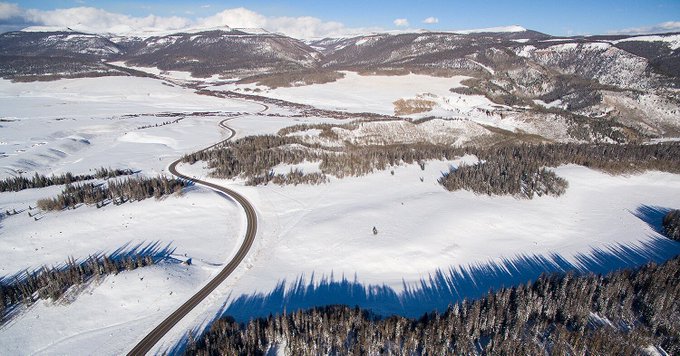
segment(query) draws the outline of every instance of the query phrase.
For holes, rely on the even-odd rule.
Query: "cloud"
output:
[[[176,30],[188,27],[192,23],[188,19],[176,16],[166,17],[161,17],[153,15],[149,15],[144,17],[133,17],[121,14],[113,13],[100,9],[89,7],[74,7],[74,8],[50,10],[49,11],[30,9],[25,11],[24,17],[27,21],[47,26],[68,27],[81,31],[100,33],[125,33],[137,30],[147,31],[156,30]]]
[[[435,17],[429,17],[425,19],[422,22],[426,24],[435,24],[439,22],[439,19]]]
[[[267,21],[266,17],[255,12],[242,7],[240,8],[228,9],[206,18],[199,19],[198,22],[199,26],[209,27],[230,26],[228,27],[242,28],[263,27]]]
[[[23,9],[14,4],[0,3],[0,28],[15,29],[32,25],[36,25],[56,27],[68,27],[82,32],[125,34],[144,32],[154,32],[177,31],[193,28],[211,28],[227,26],[233,28],[262,28],[271,32],[275,32],[298,38],[314,38],[332,36],[353,35],[382,30],[378,28],[349,28],[340,22],[330,21],[324,21],[318,18],[306,16],[298,17],[268,17],[243,7],[227,9],[208,17],[193,19],[176,16],[165,17],[152,15],[137,17],[111,12],[101,9],[90,7],[77,7],[51,10]],[[17,22],[19,18],[21,23]]]
[[[393,22],[395,26],[404,27],[409,26],[409,23],[407,19],[405,18],[398,18],[393,21]]]
[[[360,33],[371,29],[354,29],[346,28],[341,22],[327,21],[323,21],[317,18],[308,16],[298,17],[267,17],[248,9],[240,8],[228,9],[209,17],[199,19],[197,25],[200,27],[214,27],[227,26],[235,28],[263,28],[269,31],[281,33],[298,38],[312,38]]]
[[[23,13],[22,9],[17,5],[16,4],[0,2],[0,20],[5,20],[16,17],[20,17]]]
[[[680,21],[669,21],[654,25],[623,29],[619,30],[608,31],[609,34],[642,34],[659,33],[676,32],[680,32]]]

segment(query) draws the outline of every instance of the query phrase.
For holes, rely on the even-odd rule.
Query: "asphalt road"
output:
[[[226,194],[241,205],[246,213],[247,223],[247,228],[243,242],[233,259],[210,281],[194,295],[184,303],[164,320],[139,342],[127,355],[145,355],[151,350],[153,346],[185,316],[192,310],[233,272],[243,260],[249,251],[254,241],[257,230],[257,215],[251,203],[240,194],[232,190],[216,184],[192,178],[179,173],[176,169],[177,165],[181,162],[180,158],[171,164],[168,169],[170,173],[182,179],[191,180],[196,184],[208,187],[216,191]],[[243,116],[243,115],[222,120],[219,124],[219,126],[232,132],[229,137],[198,152],[210,149],[227,141],[233,137],[236,132],[225,124],[228,121]],[[261,112],[268,110],[268,106],[260,103],[264,108]]]

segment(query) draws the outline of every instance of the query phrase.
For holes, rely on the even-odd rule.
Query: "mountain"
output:
[[[65,29],[50,31],[46,28],[0,34],[0,76],[17,80],[53,79],[65,77],[144,74],[108,63],[123,60],[127,65],[190,72],[196,79],[216,75],[275,87],[330,82],[343,77],[339,71],[349,70],[368,75],[398,75],[413,73],[441,76],[465,75],[471,77],[463,82],[466,87],[451,90],[458,95],[483,95],[499,106],[521,112],[524,121],[542,123],[548,114],[568,127],[569,136],[581,140],[601,139],[623,141],[652,137],[680,135],[680,124],[677,118],[680,112],[680,34],[557,37],[514,26],[506,28],[449,32],[407,32],[379,33],[343,38],[328,38],[306,42],[258,29],[198,29],[170,34],[147,34],[143,36],[121,36],[88,34]]]
[[[0,76],[19,80],[23,79],[38,78],[44,79],[68,77],[114,75],[124,74],[105,65],[102,61],[116,58],[121,54],[121,50],[117,45],[106,38],[98,35],[81,33],[66,29],[57,31],[45,32],[33,32],[25,31],[0,34]]]
[[[302,70],[317,67],[321,60],[321,55],[301,41],[281,35],[264,32],[250,33],[234,29],[229,31],[217,30],[194,33],[180,33],[161,37],[154,36],[135,43],[129,46],[123,59],[134,65],[158,67],[163,70],[175,70],[191,72],[195,77],[207,77],[215,74],[239,77],[274,72]]]
[[[197,77],[208,77],[215,74],[240,77],[272,72],[293,71],[318,67],[321,60],[320,54],[299,40],[257,29],[220,29],[202,32],[198,30],[166,35],[145,37],[133,36],[109,36],[64,30],[44,32],[37,28],[30,31],[19,31],[0,34],[0,77],[17,79],[112,75],[128,75],[119,67],[107,66],[103,61],[125,61],[134,66],[157,67],[163,70],[177,70],[190,72]]]
[[[490,48],[505,48],[517,43],[512,41],[517,38],[528,39],[546,39],[551,37],[531,30],[521,32],[477,33],[465,34],[438,32],[424,32],[396,34],[377,34],[344,39],[325,39],[310,44],[325,55],[324,66],[339,68],[424,68],[470,70],[485,71],[484,66],[468,56]]]

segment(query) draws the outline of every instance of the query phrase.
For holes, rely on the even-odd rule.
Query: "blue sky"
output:
[[[31,9],[45,11],[78,7],[91,7],[131,17],[144,17],[151,14],[161,17],[180,17],[192,21],[212,16],[224,10],[242,7],[267,18],[295,17],[313,17],[323,22],[338,22],[347,28],[378,28],[388,30],[398,28],[422,28],[434,30],[447,30],[481,28],[516,24],[531,29],[556,35],[600,34],[629,29],[651,32],[660,24],[665,23],[660,29],[680,31],[680,0],[605,0],[583,1],[564,0],[560,1],[547,0],[541,1],[524,0],[518,1],[468,1],[449,0],[419,1],[415,0],[371,1],[348,0],[342,1],[309,0],[291,1],[196,1],[192,2],[172,0],[140,1],[55,0],[48,1],[27,0],[23,1],[0,3],[17,7],[23,11]],[[0,25],[17,19],[11,20],[0,11]],[[32,22],[50,22],[42,18],[37,21],[31,17]],[[425,18],[431,18],[429,23],[422,23]]]

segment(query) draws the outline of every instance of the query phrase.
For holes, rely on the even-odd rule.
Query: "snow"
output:
[[[103,354],[123,354],[144,333],[156,325],[204,283],[218,273],[224,263],[235,254],[245,227],[245,219],[239,207],[206,189],[192,187],[182,197],[170,196],[160,201],[152,199],[115,206],[111,204],[103,208],[83,207],[74,210],[55,213],[39,214],[42,218],[36,222],[25,213],[3,218],[0,239],[3,263],[0,274],[6,276],[25,269],[61,264],[70,256],[81,259],[97,253],[110,253],[119,248],[129,249],[139,245],[146,246],[153,243],[174,249],[174,255],[192,259],[193,266],[182,266],[176,263],[165,263],[107,277],[102,282],[89,285],[73,303],[39,301],[31,308],[22,312],[0,330],[0,339],[11,342],[0,343],[0,354],[66,354],[75,349],[94,351]],[[36,199],[56,195],[61,186],[0,194],[0,207],[24,209],[30,205],[35,206]],[[197,229],[198,226],[211,226],[211,229]],[[115,343],[110,335],[116,335]]]
[[[536,50],[536,47],[532,45],[528,45],[526,46],[522,46],[515,50],[516,54],[521,57],[530,58],[533,51]]]
[[[577,265],[583,261],[578,257],[598,249],[615,253],[623,246],[643,249],[661,237],[634,213],[641,206],[680,207],[680,176],[658,172],[616,177],[574,165],[556,167],[556,173],[570,182],[564,197],[542,197],[528,201],[505,197],[479,196],[469,192],[447,192],[436,181],[453,166],[476,163],[477,159],[468,155],[454,161],[427,161],[424,171],[415,163],[361,177],[338,179],[316,186],[246,186],[242,180],[207,179],[243,193],[258,211],[258,234],[251,251],[232,276],[174,328],[155,349],[158,354],[173,346],[186,331],[203,327],[221,309],[230,307],[240,296],[271,292],[280,283],[289,287],[298,279],[318,285],[323,277],[354,279],[365,287],[379,285],[397,294],[417,286],[436,271],[495,263],[522,256],[557,254]],[[0,220],[0,252],[2,275],[96,253],[108,253],[120,247],[154,243],[176,249],[174,254],[193,258],[194,266],[167,263],[118,274],[91,285],[71,304],[40,301],[0,329],[0,354],[68,354],[75,350],[106,355],[127,353],[130,347],[218,272],[234,253],[246,228],[243,211],[233,202],[202,188],[194,187],[177,196],[101,208],[87,207],[46,214],[37,222],[25,212]],[[86,173],[99,166],[138,169],[142,175],[165,174],[168,164],[181,156],[224,139],[228,133],[216,125],[237,111],[250,113],[228,121],[238,136],[276,133],[281,128],[300,123],[346,123],[328,118],[286,116],[296,112],[271,105],[267,113],[257,115],[262,105],[195,94],[192,90],[151,78],[109,77],[34,83],[0,82],[0,152],[0,177],[14,176],[18,171],[47,173]],[[335,109],[393,114],[393,102],[400,98],[423,98],[438,103],[432,114],[455,118],[429,120],[416,125],[406,121],[363,122],[357,130],[336,130],[342,141],[365,142],[379,138],[391,142],[446,142],[452,144],[486,132],[481,123],[512,129],[521,123],[484,112],[496,108],[483,97],[454,94],[448,89],[460,86],[465,77],[437,78],[419,75],[397,76],[360,76],[349,71],[344,79],[323,85],[266,90],[263,95]],[[61,186],[0,194],[0,211],[26,208],[40,198],[56,196]],[[319,162],[306,161],[297,165],[278,165],[274,170],[280,174],[299,167],[306,173],[319,171]],[[205,163],[177,167],[188,176],[203,177],[207,174]],[[179,119],[162,115],[176,112],[185,118],[177,123],[145,129],[137,128]],[[319,134],[318,129],[295,133],[306,139]],[[310,303],[323,299],[310,293]],[[283,346],[274,344],[270,351],[279,352]],[[419,308],[431,308],[424,300]]]
[[[646,355],[653,356],[668,356],[668,353],[667,353],[661,348],[657,346],[651,345],[644,349]]]
[[[563,104],[561,100],[559,99],[553,101],[549,103],[544,102],[543,100],[536,99],[532,101],[536,104],[546,108],[562,108]]]
[[[610,48],[611,46],[610,44],[602,42],[589,42],[591,43],[586,43],[582,44],[583,49],[590,50],[606,50]]]
[[[510,25],[512,26],[507,26],[495,27],[475,29],[461,30],[455,30],[450,32],[461,34],[486,33],[508,33],[523,32],[528,31],[524,27],[516,25]]]
[[[248,271],[234,281],[227,281],[233,302],[242,294],[251,296],[272,291],[280,282],[289,286],[300,278],[308,284],[313,275],[316,283],[332,276],[338,281],[344,276],[365,286],[374,285],[387,286],[396,293],[417,285],[438,269],[494,263],[528,254],[547,256],[556,254],[577,265],[581,263],[577,256],[590,253],[594,248],[617,251],[617,246],[642,247],[660,237],[648,225],[633,214],[640,205],[671,207],[680,206],[680,176],[656,172],[627,176],[612,176],[582,167],[570,165],[557,168],[555,172],[569,181],[567,193],[561,197],[543,197],[528,201],[505,197],[478,196],[469,192],[446,192],[435,181],[452,165],[458,165],[458,161],[428,161],[424,171],[417,165],[396,167],[392,176],[388,170],[357,178],[332,179],[330,183],[318,186],[274,186],[249,187],[236,182],[213,179],[245,194],[258,210],[260,225],[254,252],[248,256]],[[200,167],[181,166],[181,170],[200,175]],[[371,230],[374,225],[380,233],[374,236]],[[475,162],[474,157],[466,157],[467,164]]]
[[[541,51],[545,52],[549,52],[553,51],[554,52],[565,51],[574,50],[578,48],[579,44],[577,43],[563,43],[565,44],[561,44],[553,45],[544,50]]]
[[[655,42],[666,42],[671,50],[677,50],[680,46],[680,34],[675,34],[673,35],[657,35],[639,36],[631,37],[615,41],[612,43],[617,43],[634,41]]]
[[[302,171],[305,174],[309,174],[319,172],[321,172],[319,165],[322,162],[318,161],[312,162],[306,160],[301,163],[297,164],[281,164],[276,166],[271,170],[276,174],[286,174],[297,169]]]
[[[20,31],[25,32],[77,32],[72,29],[68,27],[60,26],[31,26],[24,28]]]
[[[135,66],[129,65],[123,61],[118,61],[116,62],[111,62],[110,64],[117,66],[136,70],[171,80],[177,80],[181,82],[194,81],[199,81],[209,83],[224,81],[219,75],[215,74],[210,77],[206,78],[202,78],[194,77],[191,72],[183,71],[168,71],[162,70],[156,67],[145,67]],[[194,36],[190,39],[192,40],[198,36]]]
[[[375,121],[360,123],[356,128],[351,130],[340,128],[332,129],[338,136],[338,146],[345,142],[349,142],[353,144],[366,145],[421,143],[425,142],[439,144],[461,145],[473,138],[489,135],[489,131],[473,121],[460,119],[456,120],[434,119],[417,124],[407,121]],[[306,139],[306,142],[328,145],[329,141],[323,142]]]
[[[392,115],[394,111],[394,101],[403,98],[410,98],[422,93],[430,93],[440,96],[450,95],[449,89],[462,86],[460,82],[469,77],[457,76],[450,78],[433,77],[424,75],[409,74],[404,76],[363,76],[353,72],[343,72],[345,77],[331,83],[286,88],[268,89],[261,87],[265,91],[259,95],[310,105],[325,109],[353,112],[371,112]],[[240,86],[234,85],[215,86],[215,88],[230,90]]]
[[[6,144],[0,146],[0,150],[6,157],[0,159],[0,177],[23,171],[30,172],[37,171],[43,174],[70,172],[79,173],[104,165],[123,168],[144,169],[150,172],[162,172],[170,160],[218,141],[227,133],[216,129],[218,123],[228,112],[237,111],[257,110],[261,106],[234,100],[229,100],[194,94],[191,90],[163,85],[161,81],[145,78],[121,77],[71,79],[52,82],[28,83],[13,83],[4,80],[0,82],[0,117],[13,121],[3,123],[0,140]],[[175,120],[184,117],[179,123],[140,130],[141,126],[153,125]],[[182,117],[158,117],[154,115],[177,111]],[[213,111],[217,113],[209,116],[193,116],[193,112]]]
[[[63,186],[0,193],[0,210],[24,211],[17,215],[3,217],[0,226],[0,276],[10,275],[22,270],[63,263],[68,257],[83,259],[90,255],[157,243],[158,247],[174,249],[175,256],[192,259],[193,266],[165,263],[108,277],[99,283],[90,284],[72,304],[39,301],[0,329],[0,340],[9,341],[0,343],[0,354],[68,354],[74,349],[96,351],[101,354],[123,354],[143,334],[156,325],[217,273],[236,251],[245,230],[245,217],[240,207],[207,189],[196,187],[188,188],[182,196],[170,196],[158,201],[152,199],[115,206],[111,204],[100,209],[84,206],[68,211],[38,214],[39,221],[27,216],[37,199],[57,196]],[[232,112],[260,110],[259,105],[233,100],[196,95],[190,90],[164,85],[160,81],[147,78],[107,77],[32,83],[14,83],[0,80],[0,117],[6,119],[0,132],[1,149],[5,154],[0,157],[1,177],[14,176],[19,171],[45,174],[71,172],[82,175],[100,166],[141,170],[142,175],[162,174],[172,160],[223,139],[228,133],[217,128],[217,123]],[[169,112],[184,113],[185,119],[174,124],[140,130],[139,126],[158,124],[178,118],[157,116]],[[217,111],[216,115],[194,116],[191,111]]]
[[[178,34],[190,34],[213,31],[219,31],[228,32],[239,31],[249,35],[266,35],[272,33],[262,28],[232,28],[228,26],[205,26],[181,28],[166,30],[161,30],[154,28],[135,28],[123,25],[111,27],[108,33],[100,30],[79,24],[76,24],[70,27],[58,26],[30,26],[22,29],[23,32],[79,32],[112,36],[118,36],[139,38],[143,38],[167,36]]]
[[[478,65],[483,68],[491,74],[494,75],[495,73],[495,71],[490,67],[476,61],[475,61],[468,59],[469,60],[474,63]]]

